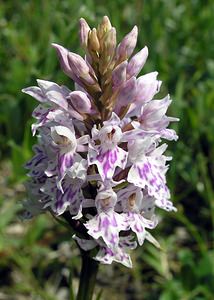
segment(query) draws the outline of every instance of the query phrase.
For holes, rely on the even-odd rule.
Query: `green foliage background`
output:
[[[139,28],[138,50],[145,45],[149,46],[150,56],[141,74],[157,70],[163,83],[161,96],[170,91],[173,101],[168,114],[180,118],[180,122],[174,126],[180,136],[177,143],[171,142],[169,151],[174,158],[167,176],[172,193],[172,198],[178,209],[177,213],[168,213],[160,212],[162,221],[154,234],[164,248],[160,251],[147,243],[133,254],[134,269],[130,270],[116,265],[102,267],[98,276],[97,299],[120,299],[201,300],[214,298],[214,261],[213,238],[214,210],[214,81],[214,2],[210,0],[171,0],[128,0],[110,0],[105,2],[97,0],[65,0],[43,1],[23,0],[17,1],[9,0],[0,2],[0,299],[11,300],[27,299],[44,300],[68,299],[68,292],[72,300],[72,290],[68,291],[68,283],[72,278],[74,292],[77,284],[80,260],[78,252],[69,233],[47,215],[43,215],[28,223],[21,222],[18,217],[21,208],[20,201],[25,197],[23,183],[26,178],[23,164],[31,155],[31,147],[34,142],[31,136],[30,127],[32,122],[31,113],[36,104],[33,99],[21,93],[21,89],[30,85],[35,85],[36,78],[46,79],[65,84],[72,88],[72,83],[60,70],[54,49],[50,46],[51,42],[59,43],[75,52],[81,53],[78,42],[78,19],[83,16],[91,26],[96,25],[104,14],[109,16],[118,33],[118,41],[136,24]],[[71,267],[73,276],[68,276]]]

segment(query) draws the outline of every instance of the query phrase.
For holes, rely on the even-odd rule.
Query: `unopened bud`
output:
[[[109,16],[104,16],[102,22],[103,27],[105,31],[109,31],[112,27],[111,23],[108,17]]]
[[[131,58],[128,64],[127,69],[127,79],[133,76],[137,76],[143,67],[145,63],[148,56],[148,49],[145,45],[145,47]]]
[[[79,22],[79,32],[80,42],[83,47],[87,47],[88,41],[88,36],[90,29],[90,28],[85,20],[86,19],[81,18]]]
[[[85,74],[89,73],[89,68],[86,63],[84,59],[79,55],[71,52],[69,52],[68,55],[68,62],[73,71],[78,75]]]
[[[115,88],[119,87],[122,83],[126,81],[126,70],[128,63],[127,61],[124,61],[115,68],[112,73],[112,77],[113,87]]]
[[[157,78],[158,72],[151,72],[139,77],[137,80],[137,91],[135,99],[136,102],[138,102],[142,103],[149,102],[159,90],[160,88],[161,81],[158,81]]]
[[[112,56],[115,51],[117,39],[116,41],[116,30],[113,26],[110,31],[109,30],[105,37],[104,42],[105,52],[106,52],[105,54],[109,56]]]
[[[81,56],[71,52],[69,52],[68,55],[68,62],[71,68],[76,75],[82,79],[84,79],[86,83],[90,85],[95,83],[95,80],[90,76],[89,72],[89,68],[87,64],[83,58]]]
[[[138,33],[138,29],[135,25],[131,32],[126,35],[118,46],[117,49],[117,58],[120,62],[130,57],[133,52],[136,45]]]
[[[91,32],[89,32],[88,44],[89,52],[90,50],[94,52],[99,52],[100,46],[100,44],[97,36],[97,32],[96,28],[93,28]]]
[[[98,25],[97,35],[98,35],[99,40],[101,40],[105,34],[107,32],[111,30],[112,26],[108,17],[106,16],[104,16],[102,20],[101,24]]]
[[[78,112],[83,113],[90,113],[91,109],[91,102],[85,93],[80,91],[74,91],[69,94],[68,98],[70,101],[72,105]]]
[[[52,42],[52,46],[56,49],[57,53],[60,63],[60,65],[65,74],[69,76],[71,78],[76,82],[80,84],[82,83],[80,81],[73,71],[69,64],[68,59],[68,55],[69,51],[65,48],[57,44],[53,43]]]
[[[121,86],[120,89],[117,99],[117,101],[116,106],[114,111],[117,113],[119,113],[122,107],[127,107],[125,106],[130,105],[134,98],[135,100],[137,82],[135,77],[132,77]]]
[[[101,58],[100,65],[100,70],[101,74],[104,74],[106,72],[110,62],[111,62],[115,54],[116,44],[116,31],[114,27],[112,27],[110,31],[107,32],[103,39]]]

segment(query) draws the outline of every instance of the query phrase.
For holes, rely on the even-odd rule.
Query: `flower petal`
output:
[[[96,260],[104,264],[110,264],[114,261],[120,263],[129,268],[132,268],[132,262],[129,254],[127,253],[120,247],[113,251],[112,249],[105,247],[101,247],[101,248],[97,254],[94,258]]]
[[[130,57],[132,53],[133,52],[136,45],[138,33],[138,29],[137,26],[133,26],[135,27],[126,35],[118,46],[116,52],[116,56],[119,61],[122,61]]]
[[[112,179],[116,167],[118,166],[123,169],[124,169],[127,163],[127,159],[128,155],[127,152],[120,148],[120,147],[116,146],[116,148],[112,150],[107,150],[106,152],[102,152],[99,148],[97,152],[93,149],[89,149],[89,165],[94,164],[96,164],[100,175],[103,180],[110,179]]]
[[[123,84],[126,80],[126,70],[128,63],[129,62],[125,61],[121,63],[113,70],[112,75],[113,87],[114,89],[117,88]]]
[[[148,55],[148,49],[145,45],[145,47],[131,58],[128,64],[127,69],[127,79],[131,78],[133,76],[137,76],[143,67],[147,59]]]
[[[108,248],[113,249],[117,248],[119,243],[119,233],[120,231],[125,229],[124,221],[122,216],[113,211],[111,211],[107,213],[101,212],[94,217],[86,223],[84,224],[85,226],[88,230],[88,234],[92,236],[95,240],[102,238]]]
[[[44,103],[45,101],[46,103],[46,99],[43,93],[40,88],[36,86],[31,86],[33,87],[27,87],[29,88],[22,89],[22,92],[27,94],[31,96],[40,102]]]
[[[80,196],[80,188],[81,184],[79,180],[73,180],[70,178],[65,178],[62,182],[62,186],[63,192],[61,190],[57,189],[55,195],[53,195],[53,199],[51,203],[50,204],[52,209],[56,215],[60,215],[64,213],[64,212],[69,206],[70,213],[73,215],[77,215],[81,206],[82,199]]]
[[[147,187],[148,189],[148,195],[153,196],[157,199],[168,199],[170,196],[169,190],[166,184],[165,174],[157,164],[155,160],[152,158],[145,157],[143,161],[134,164],[131,168],[129,172],[127,180],[131,183],[135,184],[135,185],[140,187],[143,188]]]

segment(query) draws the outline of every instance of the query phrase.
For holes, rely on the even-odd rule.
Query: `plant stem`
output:
[[[75,300],[74,291],[73,290],[73,286],[72,277],[73,279],[72,269],[71,269],[69,277],[69,292],[70,298],[68,299],[73,300]]]
[[[96,261],[89,256],[88,253],[82,251],[82,256],[81,254],[82,260],[82,266],[80,275],[79,290],[78,288],[77,300],[92,300],[95,285],[96,281],[97,271],[98,273],[99,262]]]

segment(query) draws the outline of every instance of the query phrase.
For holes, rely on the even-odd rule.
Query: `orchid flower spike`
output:
[[[32,126],[33,134],[38,136],[38,143],[33,147],[34,155],[27,165],[29,180],[26,185],[29,199],[23,203],[25,219],[48,211],[57,218],[71,218],[69,225],[75,233],[73,237],[83,251],[93,251],[94,259],[104,264],[119,263],[132,268],[131,252],[147,240],[160,248],[158,241],[149,232],[158,225],[158,210],[177,211],[171,200],[166,175],[171,158],[164,154],[167,148],[166,141],[177,140],[176,132],[167,126],[179,119],[165,115],[172,101],[169,95],[159,100],[157,95],[161,86],[157,71],[145,74],[144,66],[148,57],[148,49],[146,45],[138,52],[134,54],[138,33],[137,25],[117,44],[116,30],[106,15],[96,29],[91,29],[85,20],[81,17],[79,31],[80,43],[85,53],[83,57],[57,44],[52,44],[58,58],[62,71],[74,81],[75,90],[71,90],[65,86],[47,80],[37,80],[38,86],[27,87],[22,91],[40,102],[33,112],[33,117],[37,120]]]

